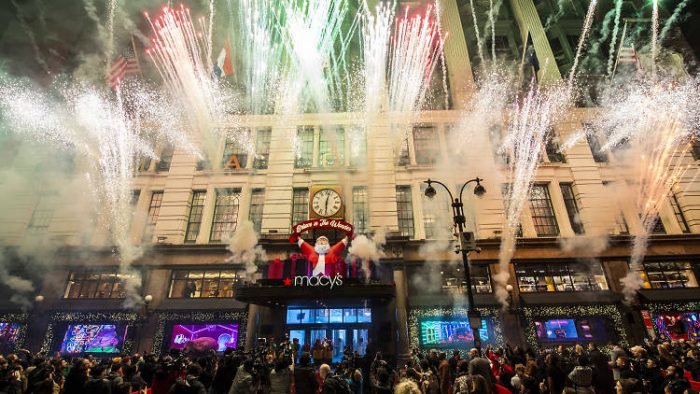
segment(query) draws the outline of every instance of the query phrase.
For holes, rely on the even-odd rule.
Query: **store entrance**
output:
[[[362,357],[366,354],[369,337],[369,331],[372,321],[372,310],[368,308],[316,308],[290,307],[287,309],[286,330],[289,335],[290,341],[298,340],[300,352],[307,351],[311,354],[314,363],[330,362],[335,363],[342,361],[345,350],[356,352],[358,357]]]
[[[311,329],[295,329],[289,330],[289,337],[292,341],[296,338],[299,342],[300,349],[308,348],[313,358],[315,363],[328,362],[330,356],[331,363],[337,363],[341,362],[346,348],[349,344],[351,350],[357,352],[357,356],[363,357],[366,353],[369,331],[367,328],[313,328]]]

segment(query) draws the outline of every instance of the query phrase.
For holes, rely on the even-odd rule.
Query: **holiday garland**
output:
[[[238,346],[242,348],[245,344],[247,321],[248,315],[246,310],[241,311],[209,312],[164,312],[158,313],[158,326],[153,341],[152,353],[159,355],[163,349],[163,344],[167,326],[172,323],[215,323],[219,322],[234,323],[238,323]]]
[[[419,338],[420,334],[419,320],[422,318],[450,318],[454,317],[463,318],[467,318],[467,309],[460,307],[454,308],[436,307],[434,308],[420,308],[410,309],[408,318],[409,334],[409,341],[411,348],[426,350],[430,347],[420,346]],[[476,308],[477,311],[481,313],[482,318],[486,318],[493,327],[493,340],[488,341],[498,344],[503,343],[503,338],[502,329],[497,309],[483,308]],[[454,350],[466,351],[470,350],[465,348],[457,349],[447,349],[441,348],[440,351],[451,352]]]
[[[10,346],[10,351],[17,351],[22,348],[26,339],[28,313],[0,313],[0,322],[7,323],[7,324],[18,323],[19,325],[16,338],[14,342]]]
[[[49,323],[41,349],[42,354],[49,354],[53,350],[55,331],[56,325],[63,323],[77,323],[81,324],[92,323],[121,323],[134,324],[138,319],[138,314],[133,312],[58,312],[51,315],[50,323]],[[127,335],[122,351],[124,353],[129,353],[132,346],[133,339]]]
[[[626,332],[623,325],[622,316],[616,305],[580,305],[528,307],[523,307],[522,310],[525,321],[525,326],[526,340],[529,346],[535,351],[539,351],[540,347],[537,338],[535,328],[535,321],[541,319],[568,317],[575,317],[579,318],[588,317],[603,317],[613,323],[613,327],[618,337],[621,344],[627,345],[627,339]]]

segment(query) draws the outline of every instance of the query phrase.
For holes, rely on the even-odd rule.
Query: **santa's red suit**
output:
[[[313,269],[312,276],[316,276],[323,273],[326,276],[334,276],[338,271],[343,277],[345,274],[341,268],[344,264],[344,259],[341,255],[348,242],[347,236],[331,247],[326,254],[320,254],[316,252],[315,248],[301,238],[299,238],[297,242],[303,254],[311,264]]]

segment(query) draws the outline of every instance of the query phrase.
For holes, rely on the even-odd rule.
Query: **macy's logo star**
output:
[[[290,287],[292,285],[292,281],[291,278],[287,277],[288,278],[283,279],[283,285],[287,287]]]

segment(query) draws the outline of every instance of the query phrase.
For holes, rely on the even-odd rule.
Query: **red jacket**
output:
[[[345,271],[340,267],[345,265],[344,259],[341,255],[347,243],[347,238],[345,238],[338,242],[330,248],[329,252],[325,256],[325,276],[334,276],[336,272],[341,273],[342,276],[345,276]],[[310,272],[318,265],[319,255],[311,245],[302,239],[300,238],[298,242],[302,253],[311,264]]]

